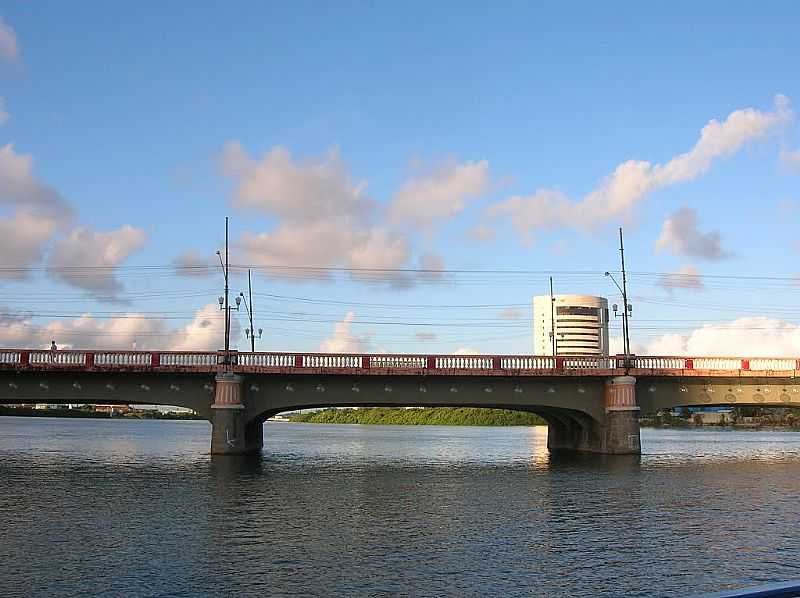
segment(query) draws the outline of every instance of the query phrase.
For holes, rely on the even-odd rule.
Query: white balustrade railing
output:
[[[423,369],[427,367],[427,356],[400,356],[378,355],[369,357],[369,367],[374,368],[416,369]]]
[[[119,366],[150,366],[152,363],[152,354],[148,352],[141,352],[137,353],[127,352],[96,352],[94,355],[94,364],[97,366],[104,366],[108,365]]]
[[[633,357],[633,367],[644,369],[684,369],[686,366],[686,359],[678,357],[662,357],[640,356]]]
[[[741,370],[742,360],[738,358],[726,358],[704,357],[693,358],[693,365],[694,369],[725,370]]]
[[[764,370],[781,371],[794,370],[796,366],[796,359],[765,358],[755,358],[749,360],[750,370]]]
[[[293,367],[295,364],[295,355],[277,354],[249,353],[238,353],[238,365],[243,366],[272,367]]]
[[[521,370],[526,369],[554,369],[556,366],[556,358],[544,356],[510,356],[506,357],[501,357],[500,362],[501,369]]]
[[[476,356],[443,356],[435,358],[435,369],[492,369],[492,357]]]
[[[352,355],[304,355],[302,358],[302,367],[323,368],[361,368],[361,357]]]
[[[563,367],[566,369],[609,369],[611,365],[609,358],[593,357],[565,357]]]
[[[21,362],[21,353],[18,351],[0,351],[0,364],[17,364]]]
[[[218,361],[217,353],[161,353],[159,357],[159,363],[163,366],[188,366],[192,367],[209,366],[217,365]]]
[[[31,364],[66,365],[85,365],[86,355],[84,352],[70,351],[49,351],[35,351],[30,353],[29,358]]]

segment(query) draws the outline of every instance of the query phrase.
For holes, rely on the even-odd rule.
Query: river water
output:
[[[745,585],[800,578],[800,433],[762,432],[642,430],[643,457],[551,459],[546,450],[546,428],[405,427],[266,423],[264,456],[260,459],[211,458],[208,453],[210,428],[206,422],[41,419],[0,417],[0,596],[287,596],[683,596]]]

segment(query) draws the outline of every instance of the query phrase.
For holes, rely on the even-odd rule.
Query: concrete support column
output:
[[[637,404],[635,387],[636,379],[631,376],[619,376],[606,381],[605,394],[605,423],[603,433],[603,445],[602,452],[608,454],[641,454],[639,418],[639,408]]]
[[[221,455],[239,455],[259,451],[263,442],[260,423],[256,434],[255,425],[249,425],[245,420],[245,407],[242,400],[243,388],[243,377],[230,373],[223,373],[216,376],[215,401],[211,406],[212,412],[212,428],[211,453]]]

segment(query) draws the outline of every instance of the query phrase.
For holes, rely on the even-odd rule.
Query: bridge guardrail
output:
[[[21,363],[21,351],[0,351],[0,364],[17,364]]]
[[[238,364],[244,366],[273,367],[294,367],[296,362],[294,354],[281,354],[259,353],[238,353]]]
[[[33,365],[86,365],[86,352],[69,350],[65,351],[60,350],[58,351],[49,350],[45,351],[32,351],[29,355],[29,363]]]
[[[152,365],[152,353],[148,352],[96,352],[94,355],[94,360],[93,362],[95,366],[148,366]]]
[[[302,356],[302,367],[321,368],[362,368],[362,363],[361,356],[355,355],[339,355],[310,354]]]
[[[159,365],[164,366],[177,366],[200,367],[216,366],[218,363],[218,352],[208,353],[182,353],[170,352],[168,353],[159,353]]]
[[[424,369],[428,367],[428,357],[419,355],[407,356],[379,355],[371,355],[368,359],[368,368],[375,368],[416,369]]]
[[[441,355],[355,354],[240,352],[234,350],[229,353],[231,366],[235,368],[259,367],[268,368],[355,370],[408,370],[447,371],[452,370],[506,372],[565,372],[620,370],[627,366],[636,370],[680,371],[687,370],[706,370],[738,372],[775,372],[800,371],[800,358],[752,358],[712,356],[708,357],[617,355],[606,357],[586,357],[515,355]],[[226,354],[222,351],[203,352],[103,351],[0,349],[0,366],[34,367],[38,369],[65,366],[108,369],[116,367],[131,367],[152,369],[181,367],[214,372],[224,364]]]
[[[437,369],[492,369],[493,365],[493,358],[482,356],[443,356],[434,358],[434,367]]]
[[[556,369],[557,360],[555,357],[537,356],[506,356],[500,358],[500,369],[521,370],[526,369],[530,370],[537,369]]]

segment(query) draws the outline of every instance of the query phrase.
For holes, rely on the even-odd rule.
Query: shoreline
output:
[[[108,413],[89,411],[78,409],[38,409],[0,406],[0,416],[15,417],[49,418],[77,419],[150,420],[205,420],[196,414],[183,414],[152,412],[146,412],[130,414],[116,414],[112,415]]]

